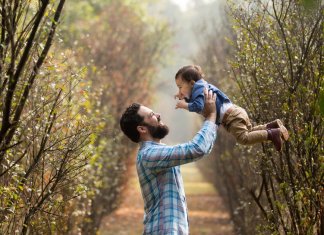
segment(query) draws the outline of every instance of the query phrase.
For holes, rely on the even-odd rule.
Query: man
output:
[[[210,152],[216,137],[216,131],[217,127],[215,123],[216,118],[215,95],[205,89],[205,107],[203,113],[205,120],[200,130],[190,142],[173,146],[168,146],[161,143],[161,141],[168,133],[169,129],[161,120],[161,116],[147,107],[135,103],[126,109],[120,120],[120,125],[123,132],[127,136],[133,141],[140,144],[140,148],[138,152],[136,166],[143,198],[145,214],[144,219],[144,230],[143,235],[164,234],[184,235],[189,234],[189,229],[186,200],[184,190],[182,178],[179,165],[192,162],[201,158],[206,154]]]

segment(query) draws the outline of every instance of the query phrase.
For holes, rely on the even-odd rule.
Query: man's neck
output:
[[[144,137],[140,140],[143,142],[146,141],[150,141],[158,143],[161,143],[161,139],[153,138],[150,136],[146,137]]]

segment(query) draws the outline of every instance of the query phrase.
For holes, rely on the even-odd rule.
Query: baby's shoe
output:
[[[285,141],[287,141],[289,137],[289,134],[287,130],[283,124],[280,119],[276,119],[276,120],[267,124],[266,123],[266,128],[268,129],[279,128],[282,136]]]
[[[269,129],[267,130],[268,134],[268,140],[271,140],[273,143],[277,151],[280,151],[282,147],[281,132],[280,128],[277,128],[273,129]]]

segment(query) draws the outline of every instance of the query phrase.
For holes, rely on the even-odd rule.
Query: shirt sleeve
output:
[[[192,93],[191,99],[190,100],[188,104],[188,109],[190,112],[194,112],[201,113],[204,107],[204,85],[200,85],[196,87],[195,87]]]
[[[192,140],[186,143],[173,146],[159,145],[152,146],[146,150],[142,157],[142,162],[143,166],[149,168],[153,170],[158,170],[172,167],[192,162],[197,160],[201,158],[212,150],[213,145],[216,138],[216,133],[217,127],[214,122],[209,121],[205,121],[200,131],[196,134]]]

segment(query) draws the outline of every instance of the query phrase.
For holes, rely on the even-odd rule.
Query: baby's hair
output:
[[[180,77],[186,81],[188,82],[193,81],[197,82],[199,80],[205,77],[200,66],[196,65],[187,65],[178,70],[178,71],[175,76],[175,79],[180,78]]]

